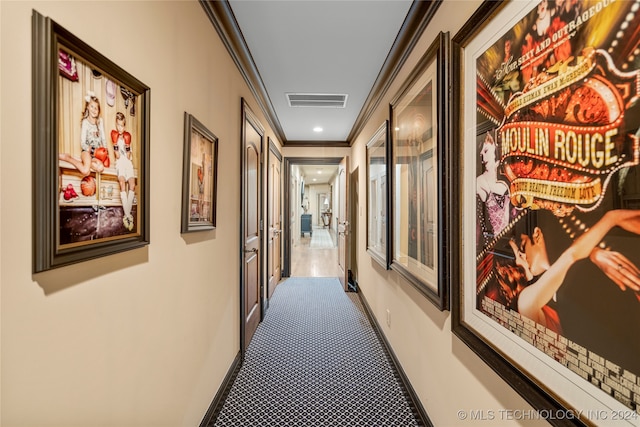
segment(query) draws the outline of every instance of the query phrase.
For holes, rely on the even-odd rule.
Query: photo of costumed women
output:
[[[509,320],[531,321],[633,375],[640,376],[640,212],[640,61],[630,53],[640,45],[639,32],[623,30],[640,26],[640,15],[633,2],[600,2],[593,0],[541,1],[477,60],[478,80],[476,194],[477,309],[514,332]],[[562,353],[552,349],[543,351],[565,365]],[[624,404],[636,410],[636,403],[622,400]],[[496,314],[496,305],[506,314]]]

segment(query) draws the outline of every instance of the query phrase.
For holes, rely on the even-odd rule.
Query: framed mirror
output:
[[[377,130],[368,143],[366,148],[367,162],[367,251],[373,259],[386,269],[390,266],[389,241],[389,189],[387,173],[388,165],[388,122],[386,122]]]
[[[446,145],[448,141],[447,65],[448,33],[440,33],[420,61],[391,104],[391,164],[389,174],[391,178],[392,245],[391,256],[391,266],[442,310],[448,307],[448,288],[445,271],[446,244],[447,238],[445,224],[447,204],[445,187],[447,183],[446,178],[455,172],[445,167]]]

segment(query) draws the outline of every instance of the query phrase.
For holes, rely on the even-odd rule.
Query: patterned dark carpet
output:
[[[423,425],[415,414],[391,361],[370,322],[356,293],[344,293],[337,278],[293,278],[288,279],[277,287],[264,320],[259,326],[245,354],[245,359],[219,412],[214,414],[209,426],[327,426],[398,427]]]

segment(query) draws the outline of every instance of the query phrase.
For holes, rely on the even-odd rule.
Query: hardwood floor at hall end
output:
[[[307,233],[295,240],[292,246],[291,257],[291,276],[298,277],[336,277],[340,274],[338,266],[338,249],[336,244],[337,240],[334,231],[320,226],[314,226],[311,236]]]

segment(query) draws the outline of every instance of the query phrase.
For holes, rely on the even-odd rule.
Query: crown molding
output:
[[[366,124],[377,107],[425,29],[443,0],[414,0],[402,26],[370,92],[345,142],[337,141],[287,141],[283,130],[264,84],[239,27],[228,0],[199,0],[205,12],[210,20],[257,101],[276,137],[282,142],[282,146],[327,147],[348,147]]]
[[[350,143],[347,141],[316,141],[314,140],[310,141],[306,141],[303,140],[299,141],[287,141],[286,146],[289,147],[346,147],[350,147]]]
[[[379,104],[412,51],[423,32],[432,19],[443,0],[414,0],[405,20],[369,94],[347,138],[351,143],[362,130]]]
[[[227,0],[200,0],[202,7],[218,33],[222,41],[257,101],[276,137],[282,142],[286,141],[285,135],[262,79],[249,50],[230,5]]]

